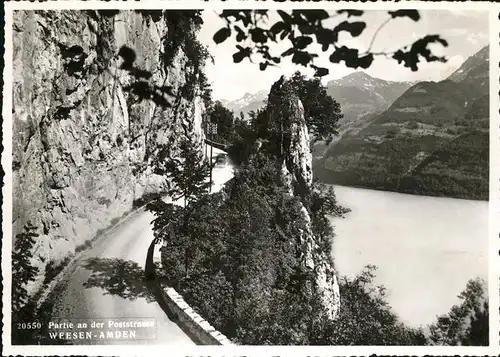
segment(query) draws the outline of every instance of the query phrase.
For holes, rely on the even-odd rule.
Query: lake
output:
[[[447,313],[452,305],[459,302],[457,296],[465,287],[468,280],[475,277],[488,278],[488,202],[480,201],[420,196],[356,188],[334,185],[338,203],[353,210],[343,219],[333,219],[336,235],[333,245],[333,253],[337,269],[340,275],[353,276],[360,272],[365,265],[372,264],[378,266],[376,283],[384,285],[387,289],[389,303],[404,322],[413,326],[426,325],[435,321],[436,315]]]

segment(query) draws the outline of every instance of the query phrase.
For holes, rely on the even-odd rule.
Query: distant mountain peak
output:
[[[489,60],[489,45],[487,45],[474,54],[467,58],[461,66],[446,79],[456,82],[460,82],[469,78],[476,75],[479,71],[483,76],[488,74]]]
[[[374,79],[374,77],[370,76],[370,75],[363,71],[356,71],[351,73],[346,76],[342,77],[342,79]]]
[[[406,83],[408,82],[388,81],[380,78],[374,77],[363,71],[355,71],[345,76],[335,80],[330,81],[327,86],[335,85],[346,86],[352,86],[360,88],[362,87],[369,88],[377,86],[384,86],[389,84]]]
[[[239,112],[247,113],[253,110],[256,110],[262,107],[265,99],[267,98],[268,91],[264,90],[260,90],[255,93],[246,92],[243,96],[237,99],[233,100],[221,100],[225,107],[231,110],[237,114],[241,113]]]

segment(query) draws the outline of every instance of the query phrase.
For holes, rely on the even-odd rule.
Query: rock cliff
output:
[[[203,138],[201,126],[202,102],[199,96],[198,81],[201,69],[200,50],[193,35],[197,29],[196,18],[191,12],[129,11],[16,11],[14,15],[13,38],[13,232],[14,238],[29,221],[37,227],[39,236],[33,251],[33,263],[42,273],[37,282],[30,287],[32,293],[39,285],[48,262],[55,264],[73,253],[77,247],[132,208],[133,201],[146,193],[161,191],[165,184],[162,177],[154,174],[156,168],[165,158],[176,154],[178,139],[187,134],[201,145]]]
[[[335,319],[340,305],[340,293],[335,270],[329,252],[322,250],[312,230],[311,215],[307,207],[307,202],[312,190],[313,181],[312,162],[312,156],[309,137],[305,119],[303,105],[284,78],[274,84],[269,95],[266,118],[268,132],[281,132],[282,139],[276,138],[268,141],[275,143],[281,142],[280,148],[274,147],[278,153],[278,158],[282,160],[282,174],[290,188],[289,193],[296,197],[300,197],[302,201],[302,214],[306,223],[302,233],[298,238],[298,245],[302,264],[314,273],[315,283],[312,292],[318,296],[329,318]]]

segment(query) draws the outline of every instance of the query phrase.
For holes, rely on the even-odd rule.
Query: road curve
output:
[[[176,324],[170,320],[157,302],[152,291],[148,287],[144,278],[144,271],[147,251],[153,239],[153,234],[151,222],[155,216],[141,208],[124,219],[71,264],[73,268],[63,277],[60,283],[64,285],[59,296],[57,296],[52,315],[52,320],[61,319],[73,320],[78,319],[139,318],[155,318],[157,327],[156,340],[122,340],[118,341],[94,340],[78,340],[78,344],[130,343],[131,344],[195,344]],[[233,174],[232,166],[223,161],[215,167],[213,173],[214,184],[212,192],[218,191]],[[214,155],[224,153],[217,149],[213,149]]]

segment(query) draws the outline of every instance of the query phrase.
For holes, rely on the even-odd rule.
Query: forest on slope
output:
[[[488,59],[489,47],[485,47],[466,61],[459,69],[446,80],[438,83],[432,82],[423,82],[415,84],[396,100],[386,111],[371,118],[366,126],[346,132],[338,142],[330,146],[324,156],[315,161],[315,174],[322,182],[417,194],[487,200],[489,193],[489,94]]]

